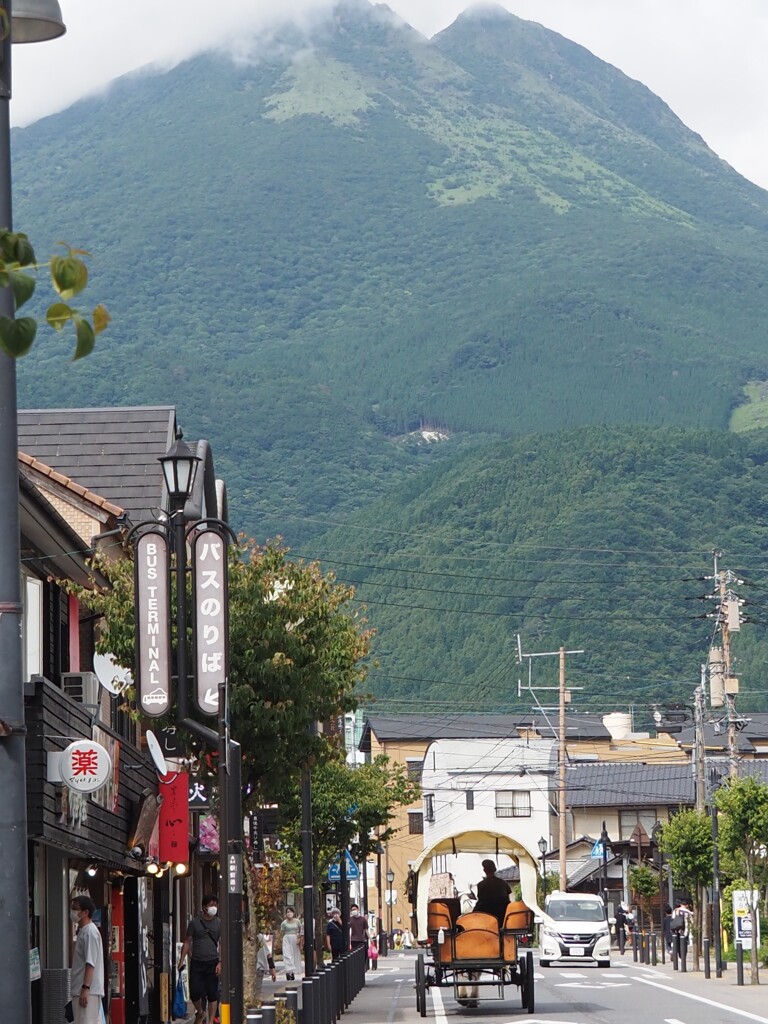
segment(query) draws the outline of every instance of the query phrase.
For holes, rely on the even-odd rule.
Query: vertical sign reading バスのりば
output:
[[[135,557],[136,651],[140,709],[143,714],[155,717],[167,714],[170,707],[171,675],[169,600],[168,541],[163,533],[150,531],[141,535],[136,544]]]
[[[218,687],[227,680],[228,619],[227,612],[228,599],[227,544],[221,534],[214,530],[204,530],[195,536],[193,561],[194,575],[196,677],[196,692],[198,708],[206,714],[215,715],[219,708]]]

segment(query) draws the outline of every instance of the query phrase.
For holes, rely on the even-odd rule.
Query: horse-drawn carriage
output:
[[[530,948],[536,898],[536,860],[517,840],[498,834],[466,832],[446,837],[421,856],[414,866],[419,941],[426,944],[426,951],[417,954],[415,983],[417,1010],[422,1018],[427,1014],[427,993],[430,988],[451,988],[459,1005],[470,1007],[477,1006],[479,995],[505,1000],[505,987],[519,987],[522,1006],[531,1015],[534,1011],[534,977],[532,952]],[[514,858],[520,869],[521,886],[524,901],[509,902],[502,922],[494,915],[475,911],[463,912],[459,898],[444,897],[428,899],[428,879],[433,854],[442,852],[496,854],[504,853]]]
[[[530,936],[534,916],[523,902],[509,903],[502,926],[494,915],[472,911],[460,914],[459,899],[430,900],[428,907],[428,940],[431,959],[419,951],[416,964],[416,993],[417,1009],[422,1017],[426,1017],[426,993],[429,986],[453,987],[456,1000],[461,1005],[471,1007],[477,1005],[480,988],[495,989],[496,998],[505,999],[505,986],[519,986],[522,1005],[529,1013],[534,1013],[534,983],[532,951],[521,946],[520,940]]]

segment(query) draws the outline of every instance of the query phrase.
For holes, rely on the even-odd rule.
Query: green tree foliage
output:
[[[508,674],[517,631],[522,635],[523,650],[584,649],[584,654],[568,660],[568,677],[578,710],[613,710],[635,705],[637,728],[652,727],[651,704],[688,700],[711,640],[710,604],[702,599],[711,589],[711,551],[715,545],[726,552],[721,565],[735,569],[748,583],[759,585],[768,542],[763,526],[768,475],[768,432],[740,435],[713,432],[603,426],[527,437],[476,450],[403,486],[341,527],[299,549],[335,568],[340,578],[354,585],[378,633],[368,684],[377,699],[376,710],[398,712],[438,709],[528,710],[527,697],[519,704]],[[758,612],[733,640],[734,668],[741,681],[740,704],[752,711],[768,710],[761,680],[768,668],[768,633]],[[557,685],[557,659],[539,659],[533,667],[535,685]]]
[[[724,852],[734,855],[742,865],[747,884],[747,892],[758,892],[761,883],[766,882],[766,850],[768,846],[768,785],[752,776],[742,776],[735,778],[729,778],[716,792],[716,803],[720,813],[719,832],[719,843]],[[758,984],[758,953],[757,944],[753,943],[751,953],[751,979],[753,984]],[[751,903],[750,912],[753,935],[757,935],[757,899]]]
[[[104,305],[96,305],[90,319],[69,305],[69,300],[84,291],[88,281],[88,268],[83,258],[89,253],[65,245],[66,255],[53,255],[47,264],[38,264],[27,235],[2,228],[0,232],[0,288],[9,287],[12,292],[15,312],[31,299],[36,289],[36,279],[31,272],[47,267],[50,271],[51,283],[58,299],[50,304],[45,315],[48,325],[59,333],[69,322],[74,326],[76,337],[76,345],[73,358],[77,360],[89,354],[94,348],[96,336],[108,326],[110,318]],[[35,340],[38,324],[34,316],[14,317],[0,316],[0,348],[9,356],[17,358],[28,353]]]
[[[398,808],[412,803],[420,793],[419,783],[410,777],[406,765],[391,761],[386,755],[379,755],[369,763],[352,767],[339,758],[331,758],[317,765],[311,774],[312,794],[312,835],[315,879],[323,879],[334,859],[350,846],[357,859],[366,857],[379,841],[385,843],[397,833],[391,824]],[[295,851],[296,871],[299,872],[300,830],[301,813],[300,794],[297,789],[286,807],[286,826],[283,832],[290,850]],[[322,935],[319,907],[316,903],[317,934],[319,940]]]
[[[650,902],[659,893],[659,882],[658,875],[646,865],[638,865],[629,871],[629,883],[631,890],[639,900],[644,915],[650,915]]]
[[[370,634],[361,615],[348,607],[354,590],[335,583],[333,577],[322,573],[317,564],[289,561],[285,549],[276,544],[261,548],[249,542],[230,550],[229,576],[230,670],[230,708],[233,738],[242,744],[244,790],[254,804],[280,799],[290,792],[302,765],[328,753],[328,741],[309,732],[311,722],[333,720],[356,705],[354,692],[365,676],[363,660],[367,653]],[[105,616],[98,649],[112,652],[120,665],[134,666],[133,563],[128,559],[112,563],[100,559],[97,566],[109,580],[109,587],[79,592],[91,608]]]
[[[712,840],[711,823],[708,815],[692,810],[681,810],[663,825],[660,835],[660,847],[668,859],[674,882],[689,890],[696,905],[698,889],[711,881],[713,844]]]

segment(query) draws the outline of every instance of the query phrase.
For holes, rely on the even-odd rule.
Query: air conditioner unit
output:
[[[95,708],[99,702],[99,682],[95,674],[89,671],[79,672],[62,673],[62,691],[73,700],[85,705]]]

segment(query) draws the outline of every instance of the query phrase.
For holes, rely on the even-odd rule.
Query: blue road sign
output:
[[[591,851],[590,857],[594,859],[601,859],[603,856],[603,845],[601,841],[597,840],[594,845]]]
[[[345,850],[346,872],[346,877],[347,881],[358,880],[360,876],[359,870],[351,856],[350,852]],[[330,867],[327,875],[328,881],[340,881],[341,876],[340,865],[338,858]]]

